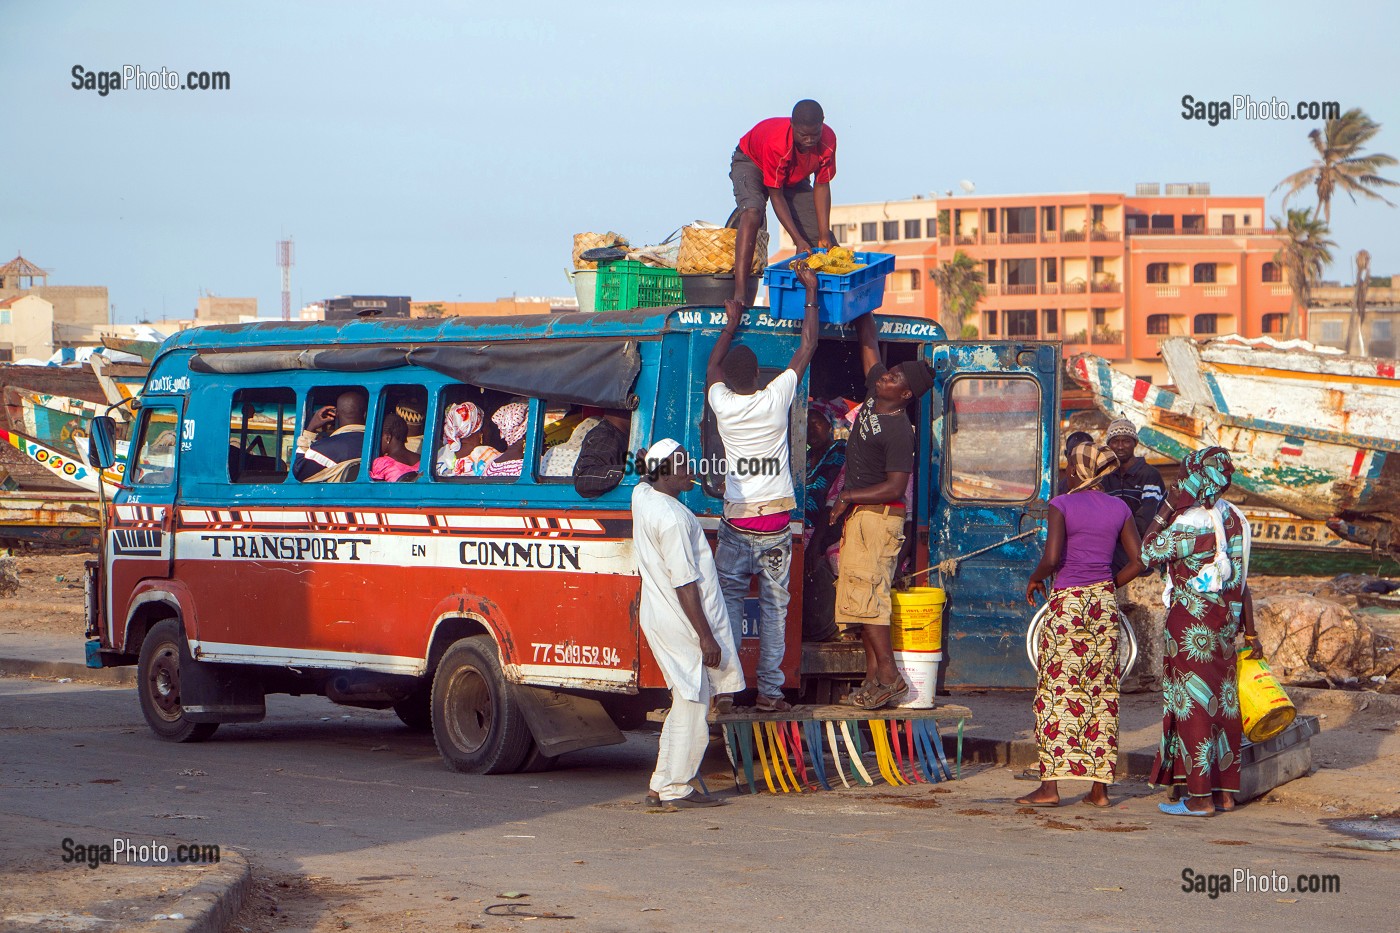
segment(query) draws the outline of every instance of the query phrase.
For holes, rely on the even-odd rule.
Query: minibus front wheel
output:
[[[502,673],[495,644],[488,635],[476,635],[456,641],[443,655],[433,679],[432,724],[435,742],[445,762],[454,770],[469,773],[514,773],[520,770],[530,752],[532,737],[521,708]]]
[[[143,639],[138,664],[138,691],[141,710],[150,728],[162,739],[175,742],[198,742],[209,738],[218,728],[218,723],[196,723],[189,720],[184,712],[181,689],[181,660],[189,655],[180,622],[175,619],[165,619],[152,627]]]

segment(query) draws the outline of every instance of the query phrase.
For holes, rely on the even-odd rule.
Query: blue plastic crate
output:
[[[855,252],[855,261],[865,266],[846,275],[817,274],[820,318],[825,323],[845,323],[882,306],[886,276],[894,269],[895,257],[891,254],[868,252]],[[765,268],[764,281],[768,288],[771,314],[780,319],[799,320],[805,316],[806,290],[789,267],[790,258]]]

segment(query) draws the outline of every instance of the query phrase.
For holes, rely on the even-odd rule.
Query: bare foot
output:
[[[1105,785],[1096,783],[1093,789],[1081,799],[1081,803],[1089,805],[1098,808],[1107,808],[1111,807],[1111,802],[1108,797]]]
[[[1038,789],[1031,793],[1015,799],[1015,803],[1022,806],[1058,806],[1060,802],[1057,784],[1053,782],[1043,782]]]
[[[1230,811],[1236,808],[1236,802],[1233,794],[1228,792],[1214,792],[1212,795],[1212,802],[1215,809],[1223,812]]]

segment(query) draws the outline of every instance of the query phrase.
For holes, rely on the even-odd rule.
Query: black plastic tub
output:
[[[722,307],[725,300],[734,297],[734,273],[729,273],[703,275],[681,275],[684,298],[687,305]],[[750,277],[745,298],[745,306],[752,306],[756,296],[762,273]]]

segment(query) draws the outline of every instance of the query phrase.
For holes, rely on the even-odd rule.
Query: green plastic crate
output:
[[[599,265],[596,289],[596,311],[630,310],[637,308],[663,307],[685,304],[682,281],[676,270],[651,267],[639,261],[622,260]]]

